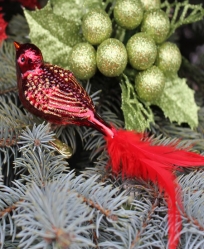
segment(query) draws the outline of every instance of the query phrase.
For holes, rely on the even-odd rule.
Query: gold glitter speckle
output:
[[[96,59],[98,68],[105,76],[112,77],[118,76],[122,73],[125,68],[127,64],[127,53],[125,47],[122,42],[118,40],[113,38],[109,38],[99,45],[97,52]]]
[[[93,46],[88,43],[84,42],[85,43],[79,43],[73,47],[72,52],[71,50],[69,61],[70,59],[70,68],[76,77],[83,80],[84,79],[88,79],[90,78],[95,74],[96,70],[96,52]]]
[[[154,40],[149,36],[142,32],[138,32],[140,33],[137,33],[128,40],[126,47],[129,61],[132,67],[139,70],[144,70],[150,67],[155,61],[157,54],[157,47]]]
[[[137,27],[141,22],[143,18],[143,9],[142,5],[140,1],[130,0],[117,0],[114,9],[114,17],[117,23],[117,24],[126,29],[130,29],[131,30]]]
[[[179,69],[182,61],[182,57],[179,49],[176,44],[169,42],[164,42],[158,49],[158,53],[156,61],[156,65],[165,73],[176,73]]]
[[[150,35],[155,41],[158,44],[162,43],[167,37],[170,27],[170,23],[169,19],[167,15],[164,11],[160,10],[153,10],[145,13],[141,27],[141,31],[146,33]]]
[[[138,94],[140,98],[146,101],[152,102],[161,96],[162,93],[165,85],[165,80],[164,76],[162,72],[158,67],[154,66],[151,67],[147,69],[147,70],[139,72],[136,76],[135,81],[135,87]]]
[[[84,16],[82,24],[82,31],[85,38],[85,39],[93,45],[97,45],[99,44],[106,39],[109,38],[112,32],[112,23],[108,15],[105,11],[101,10],[91,10]]]

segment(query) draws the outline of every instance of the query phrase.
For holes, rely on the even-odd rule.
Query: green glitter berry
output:
[[[155,61],[157,54],[157,47],[154,40],[151,37],[144,33],[140,32],[131,37],[128,41],[126,46],[129,62],[133,68],[140,70],[144,70],[152,66]]]
[[[97,10],[92,10],[88,12],[88,13],[84,15],[82,23],[82,32],[86,40],[92,44],[93,45],[98,45],[106,39],[110,37],[112,32],[112,24],[111,20],[106,12],[102,10],[96,9]]]
[[[153,102],[160,97],[164,89],[165,84],[165,80],[164,76],[162,72],[158,67],[154,66],[153,66],[148,69],[144,71],[139,72],[136,76],[135,81],[135,87],[139,97],[143,100],[151,103]]]
[[[182,59],[180,51],[176,44],[169,42],[164,42],[158,49],[158,53],[156,61],[156,65],[166,74],[177,73],[180,67]]]
[[[168,34],[170,29],[170,22],[168,17],[164,11],[160,10],[151,10],[153,11],[149,11],[144,14],[144,18],[141,27],[141,31],[146,33],[150,35],[155,41],[158,45],[159,44],[166,40]]]
[[[117,0],[113,12],[115,20],[119,26],[120,26],[126,29],[131,30],[139,26],[143,18],[143,8],[141,3],[140,0]]]
[[[142,4],[145,11],[147,11],[155,9],[160,9],[161,3],[161,1],[159,0],[140,0]]]
[[[125,47],[122,42],[118,40],[113,38],[109,38],[100,44],[97,50],[96,58],[97,64],[97,66],[101,73],[105,75],[105,76],[112,77],[119,76],[124,70],[127,64],[127,53]]]
[[[70,69],[74,74],[76,77],[82,80],[88,79],[92,77],[95,73],[97,68],[96,65],[96,52],[94,48],[91,44],[85,42],[83,43],[79,43],[73,47],[70,53],[69,59]]]

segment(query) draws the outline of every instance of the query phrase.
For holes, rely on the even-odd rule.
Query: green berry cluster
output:
[[[181,63],[181,54],[177,46],[173,43],[166,41],[170,30],[170,22],[168,17],[164,11],[160,8],[160,0],[116,0],[113,6],[113,14],[112,20],[104,10],[98,9],[91,10],[83,16],[82,25],[82,31],[85,41],[77,44],[71,50],[69,59],[70,65],[70,70],[80,79],[90,79],[98,70],[107,77],[115,77],[120,75],[126,69],[127,65],[136,71],[135,87],[139,97],[146,101],[152,102],[160,96],[164,88],[166,74],[174,74],[179,70]],[[117,23],[117,27],[123,28],[126,34],[134,33],[128,40],[126,44],[113,37],[113,23]]]
[[[110,38],[112,34],[112,21],[109,16],[106,12],[100,9],[94,9],[85,14],[82,21],[82,32],[84,37],[86,41],[82,43],[77,44],[72,48],[69,59],[70,63],[70,68],[78,79],[89,79],[95,74],[97,67],[101,73],[102,73],[106,76],[111,77],[119,76],[125,69],[128,61],[126,48],[122,42],[114,38]],[[85,46],[87,49],[86,53],[84,50]]]

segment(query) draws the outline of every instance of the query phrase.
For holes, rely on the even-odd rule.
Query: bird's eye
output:
[[[22,56],[21,58],[21,62],[25,62],[25,57]]]

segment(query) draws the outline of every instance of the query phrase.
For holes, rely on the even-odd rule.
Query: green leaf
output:
[[[76,0],[51,0],[51,4],[53,7],[53,13],[57,15],[63,16],[65,19],[69,20],[73,20],[79,24],[81,24],[82,17],[89,9],[94,8],[102,8],[102,1],[100,0],[86,0],[82,1]]]
[[[123,111],[125,122],[125,128],[129,130],[135,130],[139,132],[143,132],[146,128],[149,128],[151,122],[154,122],[153,114],[148,104],[139,102],[139,101],[132,85],[129,81],[127,76],[124,75],[124,77],[121,81],[122,97],[122,105],[121,107]]]
[[[171,3],[169,3],[169,0],[166,0],[162,3],[161,8],[165,10],[168,16],[171,17],[170,30],[168,37],[169,37],[173,34],[176,29],[182,25],[187,24],[193,23],[203,19],[204,15],[204,9],[202,6],[202,4],[192,5],[194,4],[189,4],[189,0],[186,0],[181,3],[176,0],[175,2]]]
[[[30,35],[31,41],[41,49],[44,56],[44,60],[50,63],[58,65],[64,67],[68,67],[68,60],[69,54],[71,47],[82,40],[82,37],[80,33],[80,25],[75,22],[75,20],[67,20],[62,16],[54,14],[50,4],[50,2],[48,2],[47,6],[40,10],[32,11],[24,10],[24,12],[30,28]],[[69,13],[69,10],[66,11]]]
[[[163,111],[165,116],[169,118],[171,122],[175,121],[179,124],[184,123],[188,123],[189,125],[192,129],[198,126],[198,109],[199,109],[195,102],[194,97],[194,91],[188,87],[186,83],[186,79],[182,79],[177,76],[175,76],[171,78],[166,78],[166,81],[164,91],[160,99],[155,102],[154,104],[158,105]]]

